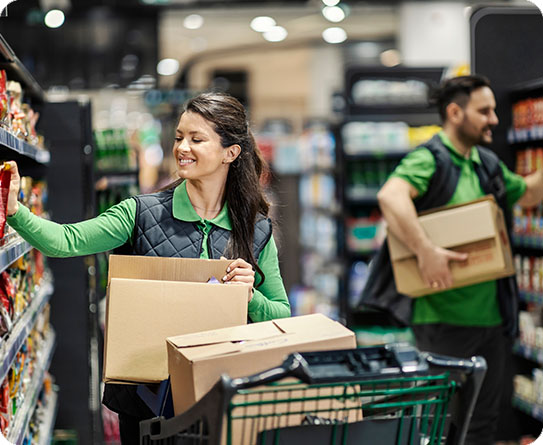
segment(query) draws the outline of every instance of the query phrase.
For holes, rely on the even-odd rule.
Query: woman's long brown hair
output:
[[[250,129],[245,110],[242,104],[236,99],[228,94],[216,92],[210,92],[201,94],[189,100],[185,103],[183,112],[190,112],[197,113],[213,125],[216,132],[220,137],[222,147],[227,147],[236,144],[242,148],[239,155],[230,165],[225,189],[228,206],[228,212],[232,227],[230,240],[226,255],[232,258],[242,258],[249,262],[260,276],[259,285],[263,283],[265,277],[258,265],[253,250],[254,233],[255,225],[260,213],[264,218],[268,216],[269,206],[260,184],[260,178],[266,165]],[[166,188],[176,187],[183,180],[179,180]]]

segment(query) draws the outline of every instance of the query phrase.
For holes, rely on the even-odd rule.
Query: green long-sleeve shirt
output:
[[[7,219],[8,224],[13,228],[31,245],[50,257],[68,257],[86,255],[111,250],[122,245],[131,238],[136,219],[136,200],[129,198],[112,207],[97,217],[82,222],[71,224],[57,224],[34,215],[25,207],[19,204],[19,210]],[[276,245],[272,236],[259,255],[258,265],[265,275],[265,281],[254,291],[254,295],[248,306],[248,314],[255,322],[290,316],[290,307],[280,273]],[[226,203],[218,216],[210,220],[205,220],[197,214],[189,201],[185,181],[174,190],[173,205],[173,216],[180,220],[198,223],[204,234],[203,247],[199,258],[208,258],[207,249],[208,234],[213,225],[232,230]]]

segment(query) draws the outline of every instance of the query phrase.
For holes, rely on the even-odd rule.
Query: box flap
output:
[[[114,278],[136,279],[143,280],[177,281],[194,282],[207,282],[211,277],[215,277],[220,282],[226,273],[226,269],[233,260],[215,260],[184,258],[171,258],[144,256],[126,255],[112,255],[109,256],[109,264],[108,283]]]
[[[258,340],[282,334],[283,333],[272,321],[268,321],[253,324],[196,333],[167,338],[167,341],[179,348],[191,348],[199,346],[219,344],[225,344],[235,342],[254,340]]]
[[[425,232],[435,245],[445,248],[450,248],[494,237],[496,233],[496,227],[492,222],[497,210],[496,204],[492,200],[484,199],[477,202],[442,210],[438,212],[433,212],[419,217],[419,221]],[[411,257],[415,254],[401,241],[388,230],[388,243],[391,259],[395,261]]]
[[[327,335],[331,332],[337,331],[343,333],[347,329],[341,324],[319,313],[307,315],[273,320],[274,324],[285,333],[300,333],[302,332],[320,336],[322,333]]]

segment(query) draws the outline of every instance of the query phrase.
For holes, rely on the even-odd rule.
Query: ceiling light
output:
[[[340,22],[345,19],[345,13],[343,9],[337,6],[327,6],[322,9],[322,13],[323,15],[327,20],[335,23]]]
[[[169,58],[165,58],[160,61],[157,65],[157,73],[160,75],[167,76],[172,75],[177,73],[179,69],[179,61],[175,59]]]
[[[398,50],[394,49],[388,49],[390,50],[383,51],[380,56],[380,60],[383,65],[389,67],[398,66],[401,62],[400,54]]]
[[[266,16],[258,16],[251,21],[250,26],[254,31],[259,32],[267,32],[276,25],[276,21],[272,17]]]
[[[322,0],[323,3],[327,6],[335,6],[341,1],[339,0]]]
[[[278,42],[282,41],[287,37],[288,33],[286,29],[284,27],[280,26],[274,26],[269,30],[263,33],[263,37],[268,41],[273,42]]]
[[[190,29],[198,29],[203,26],[204,21],[203,17],[201,15],[197,14],[191,14],[186,17],[185,18],[183,24],[185,28]]]
[[[65,20],[65,16],[63,12],[60,10],[56,9],[52,9],[45,15],[44,22],[47,27],[52,28],[59,28],[63,24]]]
[[[328,43],[332,44],[336,44],[344,42],[347,38],[347,34],[345,30],[340,27],[331,27],[324,30],[322,34],[323,39]]]

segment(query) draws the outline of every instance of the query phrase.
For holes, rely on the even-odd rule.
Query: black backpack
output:
[[[368,278],[359,303],[359,310],[369,308],[385,313],[393,325],[408,327],[411,321],[413,299],[397,292],[393,275],[388,246],[386,239],[370,264]],[[433,154],[436,164],[436,169],[430,181],[428,191],[413,202],[418,212],[445,205],[452,197],[456,189],[460,174],[460,168],[453,163],[449,150],[442,143],[438,134],[417,149],[427,148]],[[478,152],[481,159],[481,164],[475,164],[476,172],[483,190],[486,194],[492,194],[498,204],[504,211],[509,226],[509,216],[507,210],[506,192],[503,172],[500,166],[499,159],[492,151],[482,147],[477,147]],[[506,330],[510,335],[516,335],[518,327],[517,317],[518,313],[518,290],[515,277],[509,277],[498,280],[498,298],[500,310]]]

